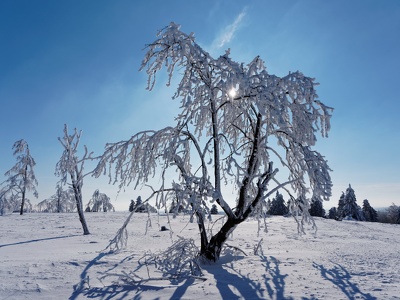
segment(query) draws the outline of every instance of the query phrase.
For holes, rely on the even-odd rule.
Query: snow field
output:
[[[170,226],[166,216],[151,215],[151,227],[147,227],[149,217],[145,214],[135,214],[127,227],[129,236],[127,248],[117,253],[103,251],[127,217],[128,213],[85,213],[91,235],[83,236],[77,214],[27,214],[20,216],[15,214],[0,217],[0,299],[202,299],[206,297],[210,299],[400,299],[400,275],[398,271],[398,263],[400,259],[400,238],[398,225],[347,221],[340,222],[316,218],[318,229],[316,235],[310,226],[304,235],[297,234],[297,225],[293,218],[271,217],[267,219],[268,233],[261,232],[257,235],[257,220],[249,220],[239,225],[230,238],[219,262],[202,264],[203,275],[198,277],[174,278],[169,280],[152,264],[139,265],[138,261],[143,263],[146,252],[158,253],[167,249],[178,237],[193,238],[198,246],[198,225],[189,222],[189,216],[170,217]],[[261,248],[256,256],[253,251],[262,238]],[[214,223],[214,230],[223,223],[221,219]],[[172,230],[160,231],[161,226],[166,226]],[[213,216],[215,220],[221,216]]]

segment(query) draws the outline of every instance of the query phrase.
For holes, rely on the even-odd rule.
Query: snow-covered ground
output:
[[[227,244],[242,249],[246,254],[232,247],[226,249],[219,263],[202,265],[202,275],[197,277],[177,278],[166,281],[153,265],[146,265],[143,257],[149,249],[153,254],[165,250],[178,240],[179,236],[198,239],[197,225],[188,223],[189,217],[181,216],[171,220],[171,231],[160,231],[161,226],[169,226],[166,216],[151,216],[151,227],[146,230],[147,214],[135,214],[127,227],[129,236],[127,248],[117,253],[102,252],[129,214],[118,212],[114,213],[85,213],[91,234],[83,237],[77,214],[27,214],[20,216],[15,214],[0,217],[0,299],[199,299],[400,299],[400,226],[395,225],[346,221],[340,222],[316,218],[318,231],[315,235],[311,229],[304,235],[298,235],[296,222],[292,218],[272,217],[267,219],[268,233],[261,232],[257,237],[257,222],[253,220],[241,223]],[[262,250],[255,256],[254,249],[262,238]],[[214,226],[221,224],[220,219]]]

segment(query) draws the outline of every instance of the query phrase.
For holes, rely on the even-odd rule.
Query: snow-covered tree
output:
[[[1,193],[0,194],[0,215],[4,215],[13,211],[14,203],[14,201],[12,197],[11,200],[9,196],[14,196],[12,195],[8,195]]]
[[[155,208],[148,203],[144,203],[141,197],[142,196],[138,196],[135,204],[133,205],[131,213],[132,212],[145,213],[149,212],[152,213],[156,213],[157,211]],[[133,199],[132,202],[131,204],[133,204]]]
[[[36,189],[38,182],[34,173],[33,168],[36,164],[33,158],[30,154],[29,147],[25,140],[22,139],[15,142],[13,146],[14,151],[13,155],[16,156],[17,163],[9,170],[4,174],[7,178],[2,184],[3,186],[0,190],[0,200],[5,203],[0,205],[0,206],[4,207],[15,204],[16,202],[20,204],[19,210],[21,215],[24,213],[27,200],[26,196],[29,191],[33,192],[34,197],[38,198],[38,193]],[[29,201],[28,210],[31,210],[31,205]]]
[[[272,200],[269,208],[267,212],[270,215],[278,215],[282,216],[288,214],[289,210],[290,209],[286,206],[285,201],[282,194],[279,193],[277,190],[275,198]]]
[[[69,176],[71,182],[69,184],[71,186],[74,193],[76,207],[83,230],[84,235],[90,234],[84,215],[82,197],[82,192],[83,178],[91,173],[83,174],[85,161],[92,159],[92,153],[89,153],[86,146],[84,146],[84,153],[81,159],[77,155],[81,134],[82,132],[75,129],[73,133],[69,136],[67,125],[64,125],[64,138],[58,138],[64,150],[60,159],[56,166],[55,175],[61,177],[61,183],[67,185]]]
[[[370,205],[368,200],[366,198],[363,202],[363,204],[362,211],[366,221],[369,222],[377,222],[378,220],[378,215],[376,210]]]
[[[36,205],[38,212],[61,213],[73,212],[76,208],[75,199],[74,194],[72,189],[63,190],[61,186],[57,184],[56,193],[49,198],[44,200],[40,202]]]
[[[210,211],[211,214],[218,215],[218,209],[216,204],[213,204]]]
[[[96,176],[108,173],[112,182],[119,182],[120,187],[133,183],[136,188],[141,184],[152,184],[153,192],[148,198],[155,197],[157,204],[166,207],[165,201],[170,193],[174,193],[191,207],[197,219],[200,235],[200,255],[211,260],[218,260],[221,248],[232,231],[250,215],[264,201],[282,187],[289,186],[293,200],[292,210],[302,211],[299,229],[309,219],[307,199],[314,197],[320,201],[330,199],[332,184],[327,163],[323,156],[312,148],[316,142],[316,134],[319,130],[324,137],[330,128],[331,109],[318,100],[313,79],[296,72],[280,77],[268,73],[261,58],[257,56],[248,64],[238,63],[231,59],[229,50],[222,56],[214,58],[197,44],[193,34],[184,34],[178,25],[172,23],[158,33],[158,38],[147,46],[147,52],[141,66],[148,73],[148,89],[153,90],[158,72],[165,66],[168,74],[168,86],[177,68],[181,77],[174,98],[180,99],[180,111],[176,117],[176,124],[159,130],[149,130],[138,132],[127,140],[108,144],[95,172]],[[215,202],[228,217],[222,227],[212,236],[208,236],[204,221],[209,212],[210,203]],[[228,182],[233,182],[237,189],[236,203],[231,206],[224,195],[223,186]],[[278,175],[276,164],[288,170],[288,176]],[[165,176],[169,169],[178,170],[179,178]],[[158,187],[150,181],[158,173],[161,179]]]
[[[386,213],[387,220],[389,223],[396,224],[400,224],[400,207],[392,203],[392,205],[387,208]]]
[[[129,206],[129,212],[133,212],[134,210],[134,208],[135,204],[133,199],[132,199]]]
[[[322,202],[317,200],[318,201],[312,201],[311,203],[309,212],[311,216],[321,217],[325,217],[325,211],[323,207]]]
[[[328,217],[329,219],[333,219],[336,220],[337,218],[337,211],[336,207],[332,207],[332,209],[331,207],[328,213]]]
[[[136,200],[136,202],[134,207],[134,211],[137,212],[145,212],[146,210],[145,206],[144,208],[143,202],[141,196],[138,196]]]
[[[349,187],[347,188],[345,193],[342,193],[342,195],[339,201],[338,210],[338,220],[348,219],[352,219],[362,221],[366,220],[365,219],[362,212],[361,207],[357,205],[355,193],[350,184],[349,183]]]
[[[110,198],[105,194],[104,193],[100,193],[98,189],[93,193],[93,194],[91,199],[87,205],[87,206],[85,211],[90,212],[104,212],[115,211],[115,209],[111,202],[110,203]]]

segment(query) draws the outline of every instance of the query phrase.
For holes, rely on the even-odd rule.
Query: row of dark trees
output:
[[[141,196],[138,196],[136,202],[133,200],[132,199],[129,206],[129,210],[130,212],[147,213],[156,213],[157,211],[157,209],[152,206],[148,203],[143,203]]]
[[[363,206],[361,207],[357,204],[355,192],[353,188],[349,185],[345,192],[343,192],[338,202],[338,206],[330,209],[327,217],[331,219],[340,220],[354,220],[372,222],[378,222],[378,215],[376,210],[370,205],[368,200],[366,198],[363,202]]]
[[[361,208],[357,203],[355,192],[353,188],[349,185],[345,192],[343,192],[338,202],[338,207],[332,207],[329,211],[327,217],[331,219],[340,220],[354,220],[372,222],[391,223],[396,224],[400,224],[400,208],[393,203],[389,208],[377,211],[372,207],[367,199],[363,200],[363,204]]]
[[[400,224],[400,207],[393,204],[387,209],[377,211],[372,207],[367,199],[363,200],[363,204],[361,208],[357,203],[354,189],[349,185],[345,192],[343,192],[338,202],[338,206],[330,209],[327,214],[323,206],[321,201],[312,201],[310,205],[309,212],[311,216],[327,218],[340,221],[343,220],[352,220],[374,222]],[[271,201],[270,198],[267,202],[266,215],[281,215],[283,216],[289,214],[289,209],[290,201],[285,202],[283,195],[277,192],[275,197]]]

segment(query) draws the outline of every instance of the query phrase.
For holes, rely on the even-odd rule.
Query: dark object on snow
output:
[[[161,231],[168,231],[169,229],[165,226],[161,226],[160,232]]]

